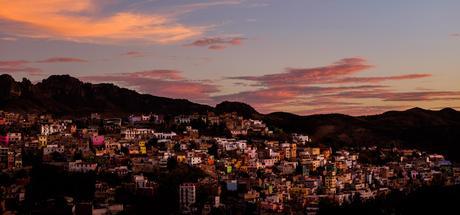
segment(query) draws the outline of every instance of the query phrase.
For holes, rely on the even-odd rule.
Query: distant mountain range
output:
[[[98,84],[84,83],[76,78],[66,75],[54,75],[36,84],[32,84],[29,80],[24,79],[20,82],[15,81],[10,75],[0,75],[0,110],[22,112],[52,113],[58,115],[73,115],[80,116],[95,112],[118,116],[134,113],[157,113],[172,114],[205,113],[211,110],[218,113],[231,112],[237,112],[243,116],[264,120],[269,126],[289,132],[307,133],[317,142],[335,145],[363,146],[374,145],[413,147],[447,154],[451,159],[460,161],[460,112],[449,108],[438,111],[425,110],[420,108],[415,108],[404,111],[391,111],[377,115],[356,117],[339,114],[330,114],[303,116],[281,112],[266,114],[261,114],[249,105],[238,102],[223,102],[214,107],[195,103],[182,99],[174,99],[138,93],[132,90],[121,88],[112,84]]]

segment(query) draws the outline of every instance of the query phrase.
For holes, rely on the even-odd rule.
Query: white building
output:
[[[47,145],[47,146],[43,148],[43,155],[49,155],[55,152],[60,153],[60,154],[64,153],[64,146],[60,146],[56,144],[52,144],[54,145]]]
[[[66,124],[62,123],[61,124],[57,123],[52,123],[54,124],[45,124],[41,125],[41,135],[49,135],[57,133],[60,133],[66,130],[67,127]]]
[[[191,156],[193,157],[189,157],[189,165],[193,165],[191,166],[197,165],[202,163],[202,158],[198,156]]]
[[[144,188],[148,187],[149,181],[145,176],[139,175],[135,175],[134,177],[134,181],[136,185],[136,188]]]
[[[312,142],[312,139],[307,135],[293,134],[293,139],[304,144]]]
[[[176,124],[190,124],[191,121],[191,117],[189,116],[182,115],[180,116],[176,116],[174,120]]]
[[[155,135],[153,134],[155,133],[153,129],[146,129],[134,128],[130,128],[128,129],[124,129],[122,132],[122,133],[125,137],[125,139],[131,140],[135,139],[139,139],[143,137]]]
[[[171,139],[175,136],[176,136],[178,135],[174,132],[165,133],[163,132],[159,132],[157,133],[153,133],[153,136],[157,138],[158,139]]]
[[[80,160],[78,160],[74,162],[69,162],[69,171],[72,172],[84,172],[95,171],[97,167],[97,164],[95,163],[86,163]]]
[[[190,213],[192,212],[192,208],[191,207],[196,201],[196,185],[192,183],[185,183],[180,185],[179,196],[181,211],[184,213]]]

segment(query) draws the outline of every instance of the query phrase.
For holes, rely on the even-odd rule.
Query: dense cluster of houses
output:
[[[317,214],[319,203],[326,200],[339,204],[349,203],[358,198],[363,200],[376,198],[386,195],[393,190],[410,191],[419,187],[435,184],[448,185],[460,184],[460,168],[448,161],[441,155],[428,153],[413,149],[384,148],[372,147],[335,149],[316,143],[308,135],[290,134],[289,140],[280,141],[262,120],[246,119],[234,113],[219,114],[209,113],[205,115],[196,114],[167,117],[160,114],[150,114],[132,115],[126,118],[105,118],[99,114],[78,118],[56,118],[50,115],[24,114],[0,112],[0,169],[4,175],[20,171],[30,171],[32,164],[23,159],[25,154],[36,153],[44,163],[58,167],[68,172],[81,173],[111,174],[131,179],[122,186],[139,195],[156,196],[159,185],[155,178],[145,176],[160,171],[167,171],[172,162],[196,168],[204,172],[205,176],[195,181],[186,181],[177,187],[179,207],[180,212],[191,214],[210,214],[216,211],[226,211],[253,204],[259,212],[284,213],[295,210],[308,214]],[[88,202],[71,202],[74,214],[114,214],[127,210],[128,205],[113,201],[117,187],[99,179],[94,185],[95,191],[93,200]],[[20,205],[26,198],[26,187],[30,178],[22,177],[16,179],[12,184],[0,185],[0,212],[15,210],[8,205]],[[385,156],[391,155],[395,158],[381,164],[361,162],[360,153],[370,153]],[[203,129],[217,126],[225,128],[227,135],[202,135]],[[199,201],[198,191],[205,188],[211,190],[204,201]],[[206,126],[199,129],[197,124]],[[251,138],[255,133],[258,138]]]

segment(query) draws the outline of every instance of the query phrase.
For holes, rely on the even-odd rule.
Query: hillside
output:
[[[0,110],[20,112],[28,112],[51,113],[58,115],[86,115],[93,112],[97,112],[109,115],[125,115],[131,113],[151,112],[172,114],[203,113],[210,111],[221,113],[234,111],[245,117],[251,117],[264,120],[272,128],[277,128],[289,132],[297,132],[311,135],[316,142],[333,145],[362,146],[371,145],[413,147],[446,154],[452,159],[460,161],[460,112],[449,108],[438,111],[426,110],[419,108],[415,108],[404,111],[391,111],[378,115],[354,117],[341,114],[330,114],[303,116],[281,112],[266,114],[261,114],[249,105],[238,102],[223,102],[215,107],[194,103],[187,100],[167,98],[144,94],[110,84],[96,84],[84,83],[77,79],[66,75],[52,76],[34,85],[26,79],[18,82],[8,75],[0,75]]]
[[[413,147],[440,153],[447,154],[450,159],[460,161],[460,112],[453,109],[448,108],[438,111],[426,110],[419,108],[415,108],[404,111],[392,111],[377,115],[356,117],[337,114],[331,114],[304,116],[299,116],[287,113],[274,113],[263,116],[263,119],[270,125],[284,130],[290,132],[297,132],[310,134],[314,141],[322,143],[335,145],[362,146],[372,145],[385,146]]]

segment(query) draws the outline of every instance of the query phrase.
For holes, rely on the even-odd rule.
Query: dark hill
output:
[[[112,84],[96,84],[84,83],[77,79],[66,75],[51,76],[36,84],[32,84],[26,79],[21,82],[17,82],[8,75],[2,75],[0,78],[0,109],[19,112],[28,112],[53,113],[58,115],[73,114],[77,115],[98,112],[116,115],[120,115],[129,113],[144,112],[169,113],[191,113],[195,112],[204,113],[213,109],[210,106],[198,104],[182,99],[173,99],[138,93],[132,90],[118,87]]]
[[[235,102],[225,101],[215,106],[215,112],[219,113],[219,114],[223,113],[227,113],[236,112],[240,115],[246,118],[250,118],[254,115],[259,115],[259,114],[254,108],[247,104],[239,102]]]
[[[413,147],[440,153],[447,154],[450,159],[460,161],[460,112],[453,109],[448,108],[438,111],[426,110],[419,108],[414,108],[404,111],[392,111],[377,115],[369,116],[355,117],[337,114],[314,115],[308,116],[301,116],[285,113],[274,113],[266,115],[263,118],[269,125],[283,129],[289,132],[297,132],[310,134],[315,141],[320,143],[336,145],[359,146],[373,145],[386,146]]]

